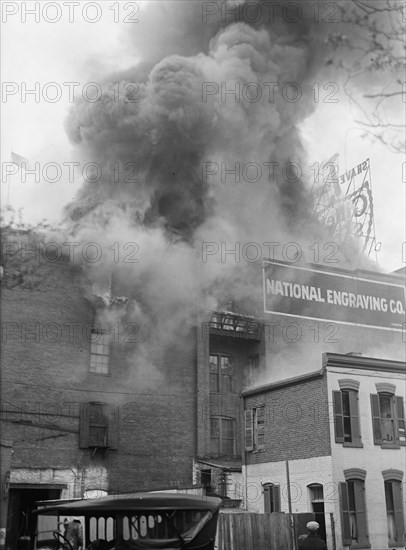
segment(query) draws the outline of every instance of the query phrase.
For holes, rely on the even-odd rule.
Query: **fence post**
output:
[[[333,550],[336,550],[336,539],[335,526],[334,513],[331,512],[330,514],[331,532],[332,534]]]

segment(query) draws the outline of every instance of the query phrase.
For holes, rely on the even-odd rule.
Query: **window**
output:
[[[220,354],[213,355],[210,355],[210,392],[215,393],[232,393],[233,389],[233,381],[234,371],[231,357]]]
[[[91,331],[90,364],[90,372],[98,374],[109,374],[109,366],[110,344],[111,337],[110,333],[103,331],[100,329],[94,329]]]
[[[334,415],[335,441],[338,443],[342,443],[345,445],[362,447],[359,421],[358,398],[358,392],[353,390],[343,389],[340,391],[333,391],[333,409]]]
[[[387,470],[382,472],[384,479],[384,484],[386,511],[388,534],[388,545],[395,547],[404,546],[404,521],[403,508],[402,487],[401,485],[403,476],[403,472],[396,470]]]
[[[344,472],[347,481],[340,484],[341,518],[343,545],[355,548],[370,548],[369,540],[365,501],[365,478],[366,472],[362,470],[354,468]]]
[[[264,512],[267,513],[280,512],[280,486],[269,483],[263,485],[264,503]]]
[[[230,418],[212,417],[210,427],[211,451],[211,455],[216,457],[223,456],[235,456],[235,420]]]
[[[245,410],[245,448],[247,451],[260,450],[265,448],[265,434],[264,411],[265,407],[261,406],[256,408]]]
[[[374,444],[382,445],[384,447],[390,447],[402,445],[406,445],[405,421],[404,412],[403,398],[386,392],[376,394],[371,394],[371,402]]]
[[[106,403],[93,402],[91,403],[85,403],[81,405],[80,416],[80,429],[79,448],[106,448],[117,449],[118,441],[118,410],[116,406],[106,404]]]

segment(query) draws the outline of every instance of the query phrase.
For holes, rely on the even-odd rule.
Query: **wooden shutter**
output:
[[[392,481],[391,483],[392,487],[394,506],[395,519],[396,531],[396,542],[403,546],[404,540],[404,524],[403,503],[401,485],[401,481]]]
[[[264,412],[264,407],[260,407],[256,409],[255,420],[255,442],[257,450],[265,448],[265,435]]]
[[[333,391],[333,408],[334,416],[335,438],[335,442],[340,443],[344,443],[344,432],[343,421],[342,400],[342,396],[340,391]]]
[[[79,448],[89,448],[89,426],[88,407],[91,406],[87,403],[81,403],[80,408],[80,415],[79,438]]]
[[[397,396],[395,398],[395,410],[397,425],[397,440],[400,445],[406,445],[406,437],[404,408],[403,397]]]
[[[352,442],[357,444],[361,443],[360,425],[359,418],[358,395],[358,393],[350,390],[349,395],[350,414],[351,420],[351,432]]]
[[[374,444],[382,444],[381,429],[380,407],[379,405],[379,396],[376,394],[371,394],[371,410],[372,416],[373,436]]]
[[[273,492],[274,512],[279,512],[281,511],[280,502],[280,486],[278,485],[276,485],[272,487]]]
[[[365,485],[363,481],[358,480],[354,480],[354,491],[356,512],[358,535],[358,542],[361,544],[368,543],[369,539],[365,503]]]
[[[349,510],[348,488],[346,482],[340,482],[339,485],[341,516],[342,538],[344,547],[350,545],[351,541],[350,517]]]
[[[264,513],[270,513],[271,511],[270,503],[271,501],[271,493],[272,487],[269,485],[265,485],[263,494],[264,496]]]
[[[116,450],[118,447],[119,422],[119,408],[117,404],[109,405],[107,416],[108,414],[108,434],[107,443],[109,448]]]
[[[246,410],[245,411],[245,449],[248,451],[252,451],[254,447],[253,446],[253,411],[252,409],[248,409]]]

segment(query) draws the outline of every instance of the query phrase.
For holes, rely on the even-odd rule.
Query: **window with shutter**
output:
[[[374,444],[382,444],[381,431],[380,414],[379,399],[378,395],[371,394],[371,408],[372,418],[373,434]]]
[[[264,503],[264,512],[269,513],[280,512],[280,485],[275,485],[271,483],[268,483],[263,485]]]
[[[343,413],[342,408],[342,399],[340,391],[333,391],[333,403],[334,415],[335,437],[335,441],[339,443],[343,443],[344,441]]]
[[[404,405],[402,397],[387,393],[371,394],[371,404],[374,444],[387,448],[393,447],[398,448],[399,445],[406,445],[405,417],[404,412]]]
[[[399,396],[396,396],[395,401],[396,407],[395,407],[397,427],[397,437],[399,445],[406,445],[406,426],[405,421],[404,406],[403,397]]]
[[[333,406],[334,418],[335,440],[338,443],[342,443],[347,446],[355,446],[362,447],[359,420],[358,395],[358,391],[348,390],[344,390],[338,391],[333,391]]]
[[[404,520],[402,495],[401,486],[401,482],[398,480],[387,480],[384,482],[385,490],[385,498],[387,519],[388,535],[388,542],[390,546],[399,547],[399,546],[403,547],[404,543]]]
[[[254,449],[259,450],[264,449],[265,445],[265,441],[264,436],[265,438],[264,421],[264,407],[258,407],[253,410],[254,416]]]
[[[106,448],[117,449],[118,445],[118,410],[117,406],[104,403],[93,402],[91,403],[85,403],[81,405],[80,414],[80,423],[79,448]]]
[[[254,447],[253,438],[253,409],[248,409],[244,411],[245,413],[245,447],[246,451],[252,451]]]
[[[369,547],[369,540],[366,509],[365,500],[365,485],[364,481],[354,480],[353,482],[355,506],[357,528],[358,532],[358,538],[357,539],[358,545],[362,545],[362,547]]]
[[[341,520],[343,545],[358,548],[370,548],[369,540],[366,509],[365,502],[365,486],[364,481],[357,479],[353,479],[339,484],[340,496]]]
[[[351,536],[349,504],[348,489],[346,481],[339,484],[340,492],[341,523],[342,533],[343,545],[346,546],[350,545],[351,541]]]

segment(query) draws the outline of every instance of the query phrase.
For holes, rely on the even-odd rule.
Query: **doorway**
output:
[[[21,488],[10,488],[9,492],[8,505],[7,527],[6,536],[6,547],[13,548],[18,548],[18,539],[23,536],[30,536],[32,546],[34,538],[36,526],[36,518],[30,512],[36,508],[36,502],[42,500],[59,499],[61,494],[61,488],[41,488],[35,487],[29,488],[25,485]]]
[[[313,484],[308,486],[310,493],[311,507],[313,512],[315,516],[315,521],[320,525],[318,532],[319,536],[326,542],[326,527],[325,514],[324,503],[323,486],[320,484]]]

